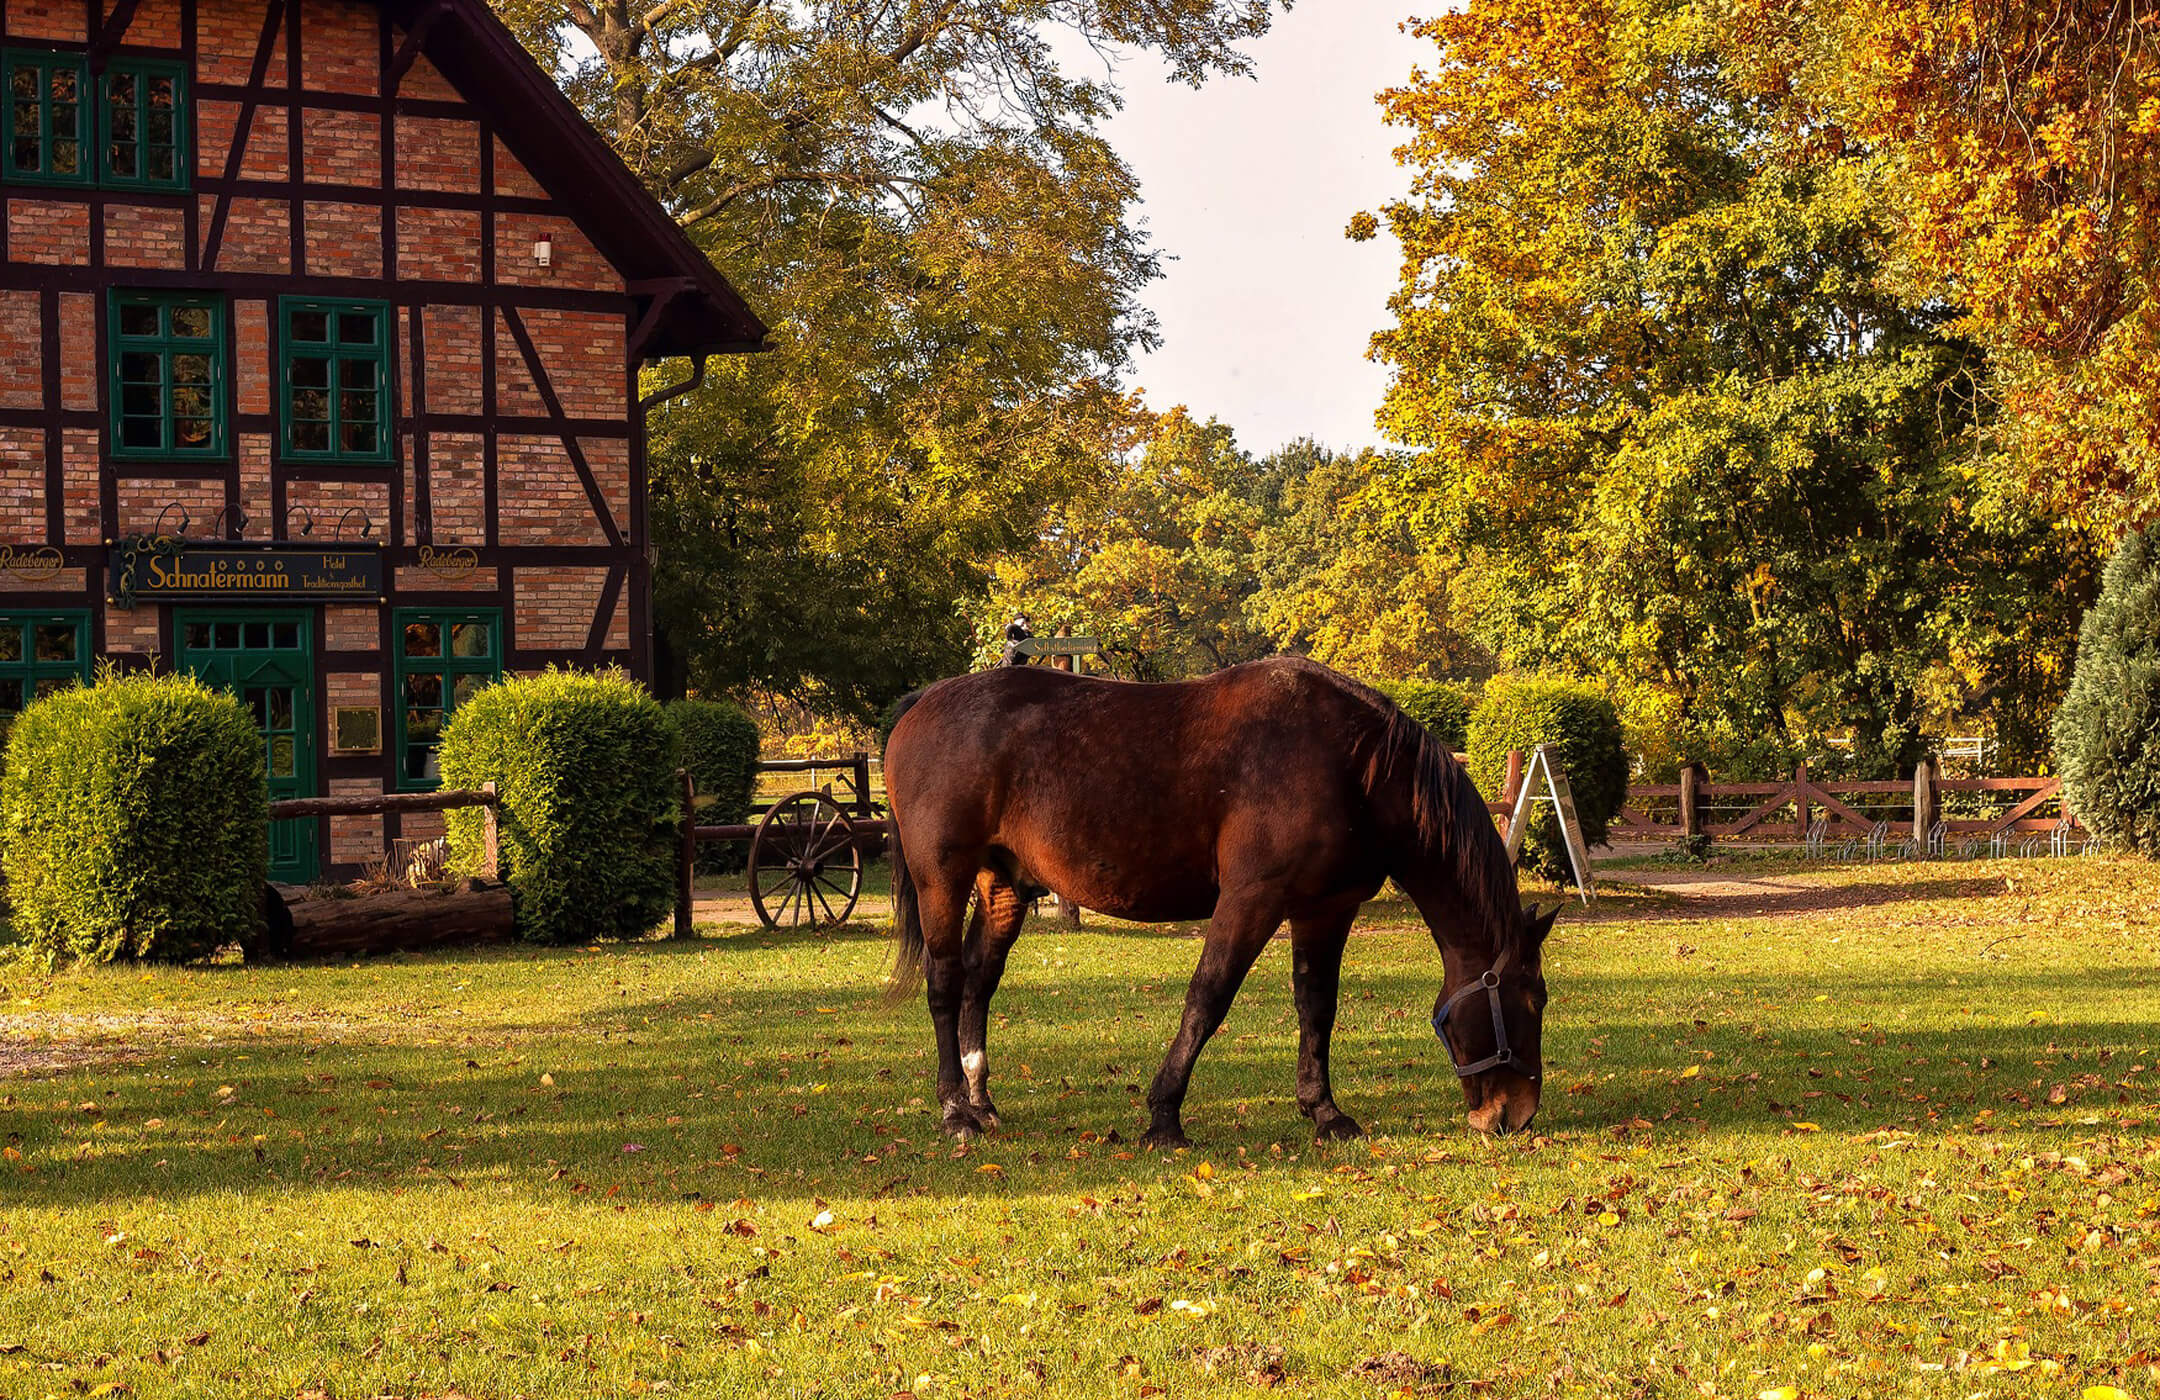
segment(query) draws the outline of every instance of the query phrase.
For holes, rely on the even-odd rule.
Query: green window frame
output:
[[[88,683],[92,673],[88,612],[75,610],[0,612],[0,734],[24,706],[40,696],[79,683]]]
[[[230,352],[228,311],[223,297],[205,294],[115,290],[110,294],[108,334],[111,414],[109,456],[124,460],[226,460],[230,454],[227,412]]]
[[[0,54],[0,86],[5,88],[5,104],[0,109],[0,169],[10,179],[33,183],[170,191],[187,190],[193,161],[192,126],[186,68],[173,61],[128,57],[112,57],[94,83],[84,52],[10,47]]]
[[[382,464],[393,460],[391,342],[395,321],[388,302],[282,298],[279,305],[280,387],[278,403],[281,455],[292,460]]]
[[[437,753],[442,726],[471,695],[502,678],[502,614],[500,610],[411,609],[393,613],[397,787],[402,790],[424,790],[440,787]]]
[[[8,48],[0,56],[0,68],[4,68],[6,96],[4,111],[0,111],[0,167],[10,179],[49,184],[89,185],[93,182],[96,165],[95,104],[87,100],[90,89],[86,56],[80,53]]]
[[[103,187],[155,190],[186,190],[192,161],[192,148],[186,71],[179,64],[160,60],[114,58],[109,60],[100,83],[98,110],[100,116],[98,182]]]

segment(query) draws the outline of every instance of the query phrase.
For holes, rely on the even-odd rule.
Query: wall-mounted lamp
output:
[[[541,267],[550,267],[552,262],[553,246],[550,234],[544,231],[537,236],[532,249],[534,262]]]

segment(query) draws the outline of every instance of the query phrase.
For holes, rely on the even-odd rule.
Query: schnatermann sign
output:
[[[156,538],[125,541],[110,553],[109,597],[123,606],[142,601],[173,599],[327,600],[378,601],[383,595],[382,547],[375,544],[343,544],[329,548],[278,543],[202,542]]]

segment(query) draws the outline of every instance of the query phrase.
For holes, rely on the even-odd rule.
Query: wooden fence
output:
[[[2056,777],[1944,779],[1938,758],[1920,764],[1911,780],[1815,782],[1803,763],[1788,780],[1768,782],[1713,783],[1699,763],[1684,767],[1678,783],[1635,785],[1608,830],[1612,840],[1721,838],[1757,841],[1807,841],[1820,822],[1820,834],[1839,839],[1870,837],[1878,827],[1925,842],[1938,830],[1958,839],[1989,839],[2004,833],[2036,833],[2078,828]],[[1505,806],[1512,807],[1512,782]]]
[[[499,802],[495,782],[489,781],[477,789],[446,789],[429,792],[356,794],[286,799],[270,803],[271,820],[384,814],[392,812],[439,812],[475,807],[483,808],[483,874],[494,879],[499,868]]]

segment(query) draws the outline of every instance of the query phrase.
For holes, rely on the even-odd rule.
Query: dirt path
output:
[[[1851,878],[1854,867],[1841,865],[1772,874],[1757,874],[1711,869],[1636,867],[1599,869],[1595,875],[1600,884],[1625,886],[1657,895],[1657,907],[1644,912],[1651,918],[1701,919],[1787,916],[1814,917],[1841,916],[1858,909],[1919,900],[2004,893],[2002,876],[1959,876],[1947,870],[1938,878],[1884,878],[1871,880]]]

